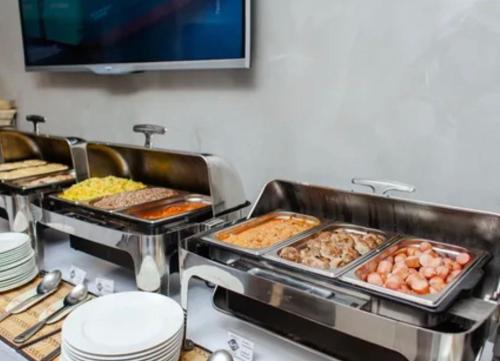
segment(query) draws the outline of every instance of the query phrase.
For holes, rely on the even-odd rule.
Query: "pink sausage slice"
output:
[[[463,266],[470,262],[471,258],[471,256],[467,253],[460,253],[456,258],[456,262]]]

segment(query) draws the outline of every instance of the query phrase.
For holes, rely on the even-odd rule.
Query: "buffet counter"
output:
[[[211,305],[211,290],[206,287],[204,283],[193,282],[190,297],[190,310],[188,325],[188,336],[197,343],[212,350],[224,348],[227,337],[227,332],[230,331],[247,338],[255,343],[255,361],[274,361],[283,360],[298,361],[302,360],[319,361],[332,360],[331,358],[311,352],[234,318],[216,311]],[[54,234],[54,239],[46,242],[46,269],[61,269],[66,280],[71,264],[88,272],[87,278],[91,280],[98,276],[115,280],[115,292],[131,291],[136,289],[134,275],[132,271],[74,250],[70,249],[66,239],[61,239],[61,235]],[[21,361],[26,360],[5,344],[0,343],[0,361]],[[8,231],[8,225],[2,221],[0,225],[0,232]],[[173,289],[174,298],[178,300],[179,296],[178,289]],[[88,290],[95,292],[95,287],[90,281]]]

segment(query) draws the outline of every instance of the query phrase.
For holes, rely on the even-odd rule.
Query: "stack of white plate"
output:
[[[10,232],[0,234],[0,292],[7,291],[21,286],[27,283],[37,276],[38,270],[35,258],[35,254],[31,246],[30,238],[27,234]]]
[[[71,313],[64,322],[62,330],[62,347],[61,361],[178,361],[182,345],[184,318],[182,308],[173,300],[162,295],[142,292],[127,292],[97,298],[84,304]]]

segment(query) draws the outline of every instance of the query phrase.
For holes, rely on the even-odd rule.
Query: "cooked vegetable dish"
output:
[[[321,269],[333,270],[346,265],[375,248],[386,241],[385,237],[372,233],[363,233],[353,232],[343,228],[330,231],[323,231],[312,237],[304,243],[300,242],[298,246],[291,246],[283,248],[278,254],[282,258],[294,262]]]
[[[273,218],[265,222],[240,232],[239,233],[237,228],[233,233],[225,233],[218,236],[218,240],[241,247],[253,249],[260,249],[272,246],[279,242],[286,240],[319,224],[319,221],[316,223],[297,217],[293,217],[281,218]]]
[[[124,192],[128,192],[145,188],[144,184],[130,180],[113,176],[107,176],[109,177],[97,178],[90,178],[74,185],[61,193],[60,198],[72,201],[89,201],[98,198],[112,195]]]

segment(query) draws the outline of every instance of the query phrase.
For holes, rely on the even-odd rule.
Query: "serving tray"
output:
[[[470,290],[479,282],[483,275],[482,269],[489,260],[491,255],[483,250],[466,248],[454,245],[416,237],[405,236],[400,238],[381,252],[372,256],[362,264],[352,268],[339,278],[340,280],[375,295],[383,297],[392,301],[402,303],[433,312],[440,312],[447,308],[462,291]],[[368,269],[373,262],[378,262],[387,257],[396,253],[401,249],[407,247],[412,247],[423,242],[428,242],[433,246],[433,250],[437,253],[444,256],[454,257],[459,253],[465,252],[471,255],[472,259],[464,267],[458,277],[451,281],[441,292],[434,294],[419,295],[407,294],[380,286],[374,285],[362,280],[358,275],[363,268]]]
[[[265,258],[277,264],[291,269],[323,276],[330,278],[336,278],[349,270],[353,267],[362,263],[368,259],[376,253],[390,244],[395,240],[396,235],[388,232],[384,232],[379,230],[355,225],[346,223],[328,223],[318,228],[314,229],[303,235],[302,237],[280,245],[281,246],[264,255]],[[369,251],[341,267],[334,269],[324,269],[306,265],[298,262],[294,262],[281,257],[280,252],[287,247],[293,247],[297,249],[301,249],[306,245],[308,241],[325,231],[337,231],[342,230],[349,234],[363,235],[372,234],[385,238],[383,242]]]

